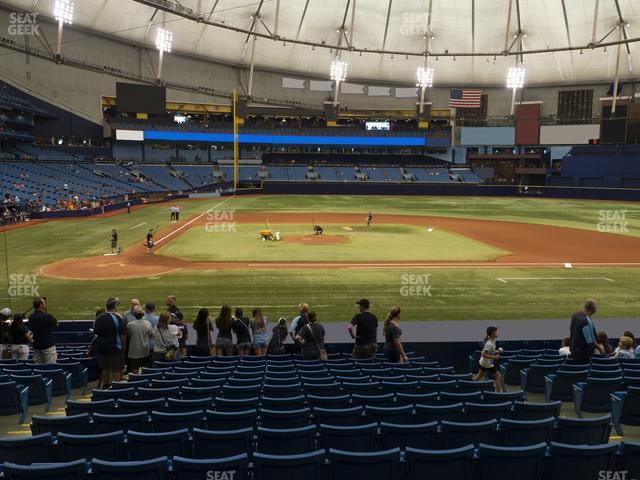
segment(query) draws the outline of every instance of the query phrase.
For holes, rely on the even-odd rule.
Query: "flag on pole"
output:
[[[480,108],[482,92],[480,89],[452,89],[450,92],[450,99],[449,104],[450,108]]]

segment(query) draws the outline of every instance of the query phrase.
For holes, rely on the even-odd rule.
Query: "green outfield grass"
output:
[[[310,226],[304,225],[278,224],[277,229],[281,236],[281,241],[261,241],[258,232],[265,226],[256,224],[235,224],[233,228],[215,232],[203,226],[193,227],[159,250],[159,254],[200,261],[348,261],[486,261],[511,253],[454,233],[436,229],[429,232],[427,228],[404,225],[376,225],[374,229],[369,230],[362,225],[354,225],[352,231],[344,231],[341,225],[331,224],[323,225],[325,235],[343,236],[347,243],[322,245],[308,245],[286,241],[293,237],[310,236]]]
[[[572,270],[553,268],[403,269],[323,269],[182,271],[156,277],[108,281],[69,281],[39,276],[36,280],[37,293],[48,296],[52,312],[61,319],[88,319],[107,296],[135,297],[160,304],[167,293],[175,293],[189,317],[202,305],[214,307],[227,303],[248,307],[261,305],[271,318],[280,315],[291,316],[297,303],[308,300],[325,321],[346,321],[353,312],[353,301],[366,295],[379,313],[397,304],[403,307],[404,320],[438,320],[564,318],[577,308],[585,296],[594,296],[600,301],[600,316],[636,316],[640,308],[640,270],[628,268],[587,268]],[[628,235],[639,236],[640,206],[634,203],[522,198],[421,197],[283,196],[266,197],[256,196],[227,200],[222,207],[242,212],[283,212],[290,211],[375,213],[386,213],[486,218],[547,224],[594,230],[598,227],[601,210],[627,210]],[[118,228],[121,244],[126,247],[143,241],[147,228],[169,225],[169,203],[111,217],[50,222],[0,235],[0,303],[7,304],[9,281],[19,275],[37,274],[40,266],[63,258],[99,255],[108,251],[110,228]],[[182,202],[182,218],[201,213],[220,203],[220,199]],[[408,287],[422,285],[419,274],[429,274],[430,295],[418,295]],[[22,294],[11,298],[14,308],[27,308],[31,296]],[[502,282],[496,278],[532,278]],[[170,242],[165,249],[169,252],[179,243]],[[225,248],[235,242],[225,239]],[[189,240],[190,233],[176,242]]]

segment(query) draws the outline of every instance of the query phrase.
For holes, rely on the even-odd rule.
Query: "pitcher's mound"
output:
[[[350,240],[346,236],[336,235],[299,235],[297,236],[286,236],[282,239],[286,242],[299,243],[307,245],[329,245],[346,243]]]

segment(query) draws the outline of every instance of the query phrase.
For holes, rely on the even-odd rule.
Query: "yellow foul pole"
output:
[[[233,172],[234,194],[237,189],[238,175],[238,154],[239,150],[238,145],[238,129],[237,106],[237,92],[234,88],[233,93]]]

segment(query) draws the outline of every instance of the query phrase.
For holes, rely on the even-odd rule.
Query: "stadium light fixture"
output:
[[[170,53],[172,49],[173,36],[173,32],[163,28],[158,28],[156,34],[156,47],[159,53],[159,59],[158,66],[157,79],[160,80],[161,78],[163,62],[164,53]]]
[[[331,65],[330,75],[330,79],[335,82],[334,93],[334,98],[333,105],[336,106],[340,103],[338,100],[340,88],[340,83],[345,81],[347,76],[348,64],[336,58]]]
[[[58,39],[57,52],[56,56],[58,60],[60,59],[62,47],[62,39],[64,24],[72,24],[74,15],[74,2],[71,0],[56,0],[54,6],[54,16],[58,22]]]
[[[170,31],[163,28],[158,28],[156,35],[156,48],[160,51],[167,52],[165,53],[170,53],[172,48],[173,36],[173,32]]]
[[[416,74],[417,76],[417,86],[423,88],[429,88],[433,86],[434,72],[433,68],[427,67],[419,67]]]
[[[54,16],[58,22],[69,24],[73,24],[74,10],[74,3],[70,0],[56,0],[54,7]]]
[[[424,105],[426,94],[426,89],[433,86],[434,73],[434,69],[429,67],[419,67],[416,72],[417,80],[416,86],[420,87],[419,114],[422,114],[424,110]]]
[[[526,71],[524,67],[517,67],[510,67],[507,76],[507,88],[512,89],[512,95],[511,108],[510,115],[513,116],[515,109],[515,101],[517,88],[518,89],[524,88],[525,76]]]

